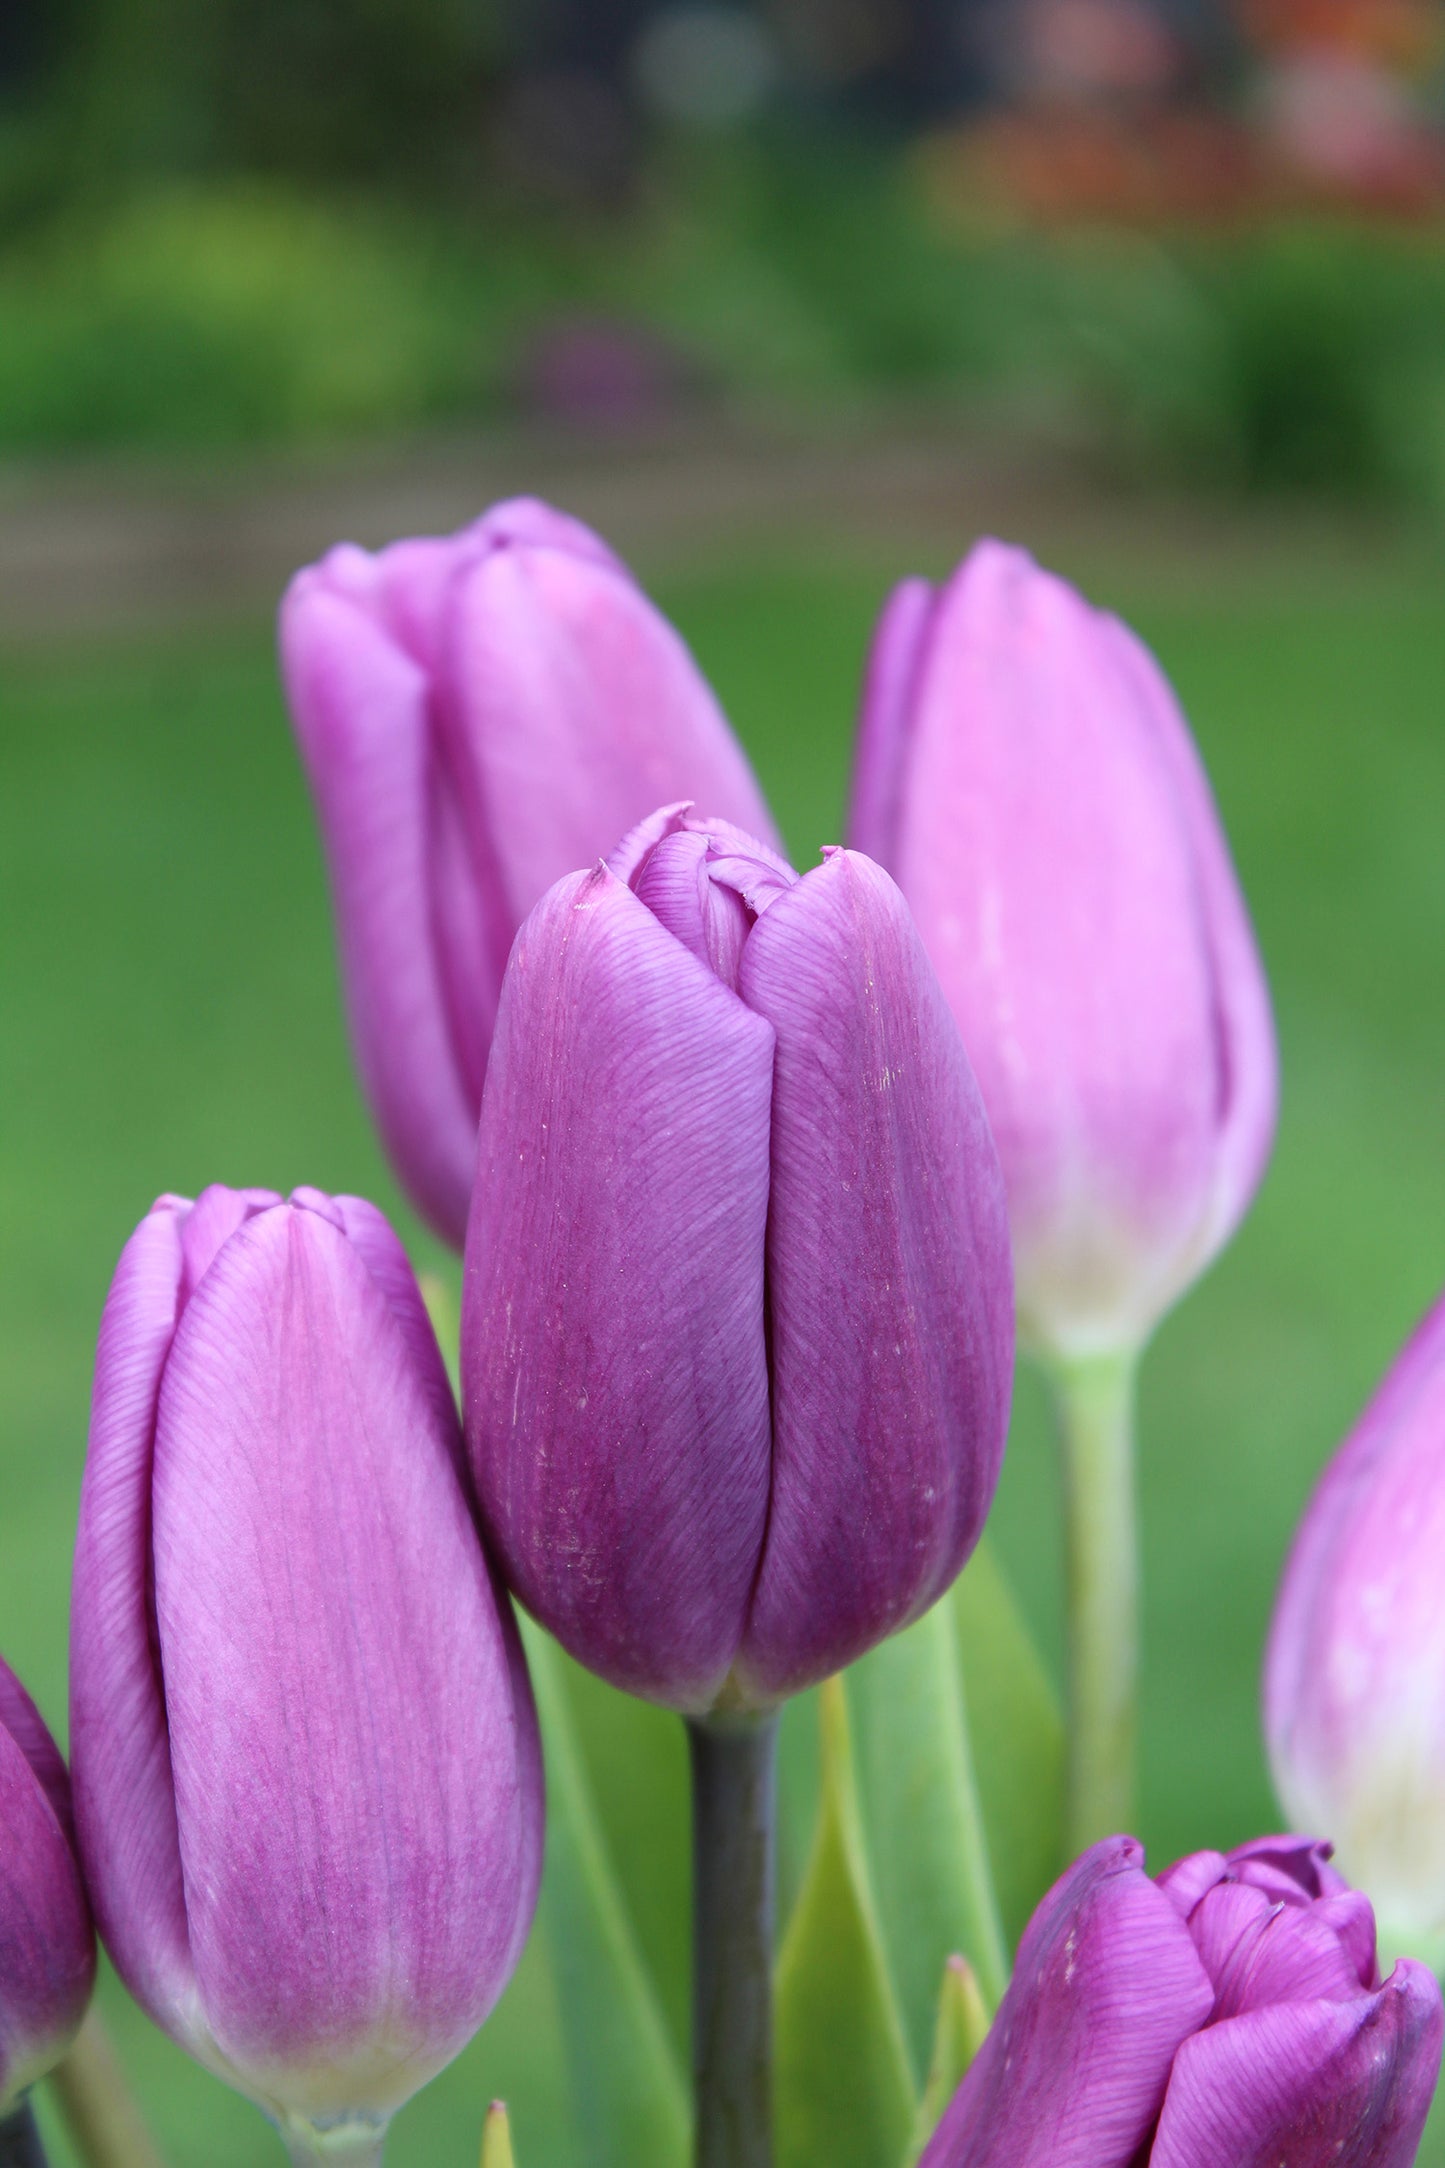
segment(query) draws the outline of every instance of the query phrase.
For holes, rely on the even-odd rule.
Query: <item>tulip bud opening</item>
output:
[[[1013,1982],[922,2160],[926,2168],[1196,2168],[1289,2161],[1293,2168],[1410,2168],[1439,2072],[1445,2018],[1439,1985],[1424,1967],[1404,1961],[1381,1981],[1370,1905],[1331,1867],[1329,1847],[1291,1836],[1183,1858],[1151,1882],[1135,1840],[1112,1837],[1077,1860],[1040,1904],[1021,1942]]]
[[[463,1302],[462,1365],[468,1443],[487,1530],[512,1588],[573,1654],[616,1684],[692,1715],[764,1709],[843,1665],[929,1607],[973,1549],[998,1476],[1012,1379],[1012,1297],[1001,1174],[964,1050],[897,888],[871,861],[841,849],[801,877],[763,841],[675,804],[641,822],[601,868],[556,884],[522,927],[508,968],[482,1110]]]

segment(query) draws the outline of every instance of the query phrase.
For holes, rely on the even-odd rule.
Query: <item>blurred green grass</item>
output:
[[[1222,804],[1271,975],[1283,1049],[1284,1101],[1278,1152],[1259,1204],[1224,1261],[1163,1328],[1145,1366],[1142,1403],[1147,1605],[1142,1832],[1157,1863],[1192,1845],[1232,1843],[1276,1821],[1256,1735],[1258,1657],[1279,1562],[1312,1477],[1445,1274],[1445,851],[1445,620],[1434,558],[1383,546],[1367,564],[1310,564],[1255,549],[1239,569],[1161,582],[1143,535],[1131,555],[1074,544],[1061,565],[1149,637],[1184,695]],[[251,622],[119,639],[14,642],[0,657],[0,901],[7,1001],[0,1051],[0,1359],[7,1388],[0,1442],[0,1643],[58,1726],[63,1720],[68,1569],[96,1320],[119,1245],[156,1192],[220,1180],[363,1190],[395,1213],[420,1264],[451,1268],[404,1208],[373,1141],[346,1061],[318,849],[277,692],[268,626]],[[872,613],[901,564],[848,557],[821,541],[813,551],[739,553],[674,571],[656,586],[729,705],[799,858],[838,835],[857,675]],[[681,1743],[670,1720],[584,1688],[578,1697],[612,1831],[674,2030],[683,2024],[687,1905]],[[469,2162],[490,2095],[510,2098],[522,2168],[584,2157],[570,2116],[546,1956],[537,1941],[481,2041],[401,2118],[398,2158]],[[258,2117],[160,2040],[109,1980],[105,2002],[174,2168],[239,2168],[279,2157]],[[1056,1487],[1042,1393],[1024,1374],[994,1532],[1053,1665],[1059,1649]],[[796,1720],[792,1767],[807,1769],[806,1710]]]

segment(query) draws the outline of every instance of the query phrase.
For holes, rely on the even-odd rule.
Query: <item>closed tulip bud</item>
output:
[[[79,1842],[102,1936],[131,1992],[176,2041],[272,2114],[297,2158],[377,2159],[388,2115],[459,2050],[484,2019],[518,1957],[533,1907],[540,1855],[541,1790],[533,1711],[514,1624],[495,1592],[462,1486],[459,1431],[442,1363],[403,1250],[381,1214],[362,1199],[211,1188],[196,1203],[163,1197],[126,1245],[102,1319],[76,1558],[72,1624],[72,1743]]]
[[[921,2168],[1410,2168],[1429,2107],[1441,2057],[1442,2005],[1434,1975],[1406,1959],[1381,1984],[1371,1908],[1328,1864],[1329,1848],[1292,1838],[1264,1839],[1233,1852],[1192,1854],[1151,1882],[1135,1840],[1115,1837],[1098,1844],[1074,1864],[1039,1906],[1020,1944],[1016,1971],[991,2030],[923,2156]]]
[[[16,2107],[27,2089],[57,2063],[68,2048],[84,2016],[95,1980],[95,1949],[89,1909],[75,1853],[69,1787],[63,1762],[38,1712],[14,1674],[0,1660],[0,2126]]]
[[[344,545],[295,577],[281,606],[280,645],[286,691],[318,811],[330,872],[354,1047],[371,1109],[398,1176],[423,1216],[458,1249],[463,1243],[474,1168],[477,1115],[502,974],[518,924],[552,881],[599,856],[662,799],[690,795],[710,812],[771,835],[770,819],[742,752],[683,642],[601,541],[580,523],[530,499],[501,503],[452,538],[405,540],[375,555]]]
[[[1445,1303],[1443,1299],[1422,1323],[1314,1491],[1291,1552],[1277,1602],[1265,1668],[1264,1725],[1276,1788],[1289,1814],[1327,1816],[1349,1873],[1370,1888],[1389,1944],[1445,1966],[1445,1473]]]
[[[1013,548],[981,542],[941,591],[915,579],[896,590],[879,624],[866,683],[849,840],[890,868],[908,898],[977,1072],[1008,1185],[1021,1331],[1047,1355],[1073,1359],[1134,1350],[1234,1230],[1260,1178],[1274,1131],[1276,1063],[1267,989],[1208,783],[1174,695],[1149,653],[1129,630]]]
[[[981,1530],[1002,1456],[1012,1373],[1011,1289],[1001,1174],[966,1056],[898,890],[867,858],[837,850],[801,878],[762,842],[673,808],[643,824],[607,865],[557,883],[524,925],[508,968],[483,1104],[463,1303],[462,1352],[467,1437],[488,1531],[512,1588],[579,1659],[620,1686],[688,1713],[765,1706],[835,1670],[926,1608],[957,1574]]]

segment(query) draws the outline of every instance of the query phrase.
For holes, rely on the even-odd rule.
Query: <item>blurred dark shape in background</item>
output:
[[[0,452],[350,441],[474,423],[644,430],[717,409],[805,426],[832,416],[908,413],[1041,446],[1119,476],[1211,487],[1312,487],[1445,504],[1445,7],[1433,0],[5,0],[0,49]]]

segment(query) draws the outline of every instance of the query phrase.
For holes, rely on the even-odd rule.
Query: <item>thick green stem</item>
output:
[[[776,1715],[720,1716],[690,1720],[694,1846],[693,2060],[695,2092],[695,2160],[698,2168],[771,2168],[772,1965],[774,1904]]]
[[[47,2168],[46,2156],[32,2109],[28,2101],[23,2101],[0,2121],[0,2168]]]
[[[1063,1452],[1067,1558],[1069,1729],[1067,1840],[1070,1857],[1106,1836],[1133,1831],[1136,1806],[1136,1752],[1140,1582],[1133,1435],[1135,1356],[1131,1353],[1060,1364],[1053,1373]]]

